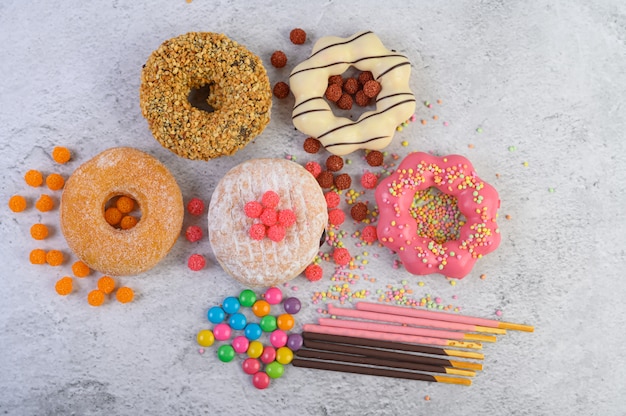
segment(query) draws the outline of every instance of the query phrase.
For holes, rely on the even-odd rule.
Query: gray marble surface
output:
[[[9,415],[264,414],[338,415],[363,414],[621,415],[626,412],[623,319],[626,228],[624,224],[626,53],[626,8],[622,1],[531,1],[382,2],[365,0],[355,4],[337,1],[284,2],[183,0],[66,2],[8,0],[0,3],[0,156],[2,214],[0,220],[2,261],[0,265],[0,413]],[[126,306],[111,300],[99,308],[88,307],[85,295],[95,287],[98,274],[75,281],[76,292],[64,298],[54,294],[54,281],[71,273],[72,256],[58,227],[58,210],[40,214],[32,205],[43,189],[27,188],[22,176],[29,168],[66,175],[101,151],[119,145],[138,147],[163,161],[176,177],[186,200],[196,196],[208,201],[217,181],[232,166],[251,157],[295,155],[298,162],[325,160],[325,153],[309,156],[301,150],[302,135],[294,130],[289,117],[293,98],[274,102],[271,124],[259,138],[234,156],[208,162],[193,162],[176,157],[153,140],[138,105],[141,66],[163,40],[191,31],[223,32],[263,58],[272,83],[287,79],[289,69],[308,55],[315,40],[327,35],[347,36],[364,29],[374,30],[388,47],[407,55],[413,64],[411,85],[419,102],[431,101],[432,109],[419,103],[415,115],[429,123],[412,123],[393,140],[387,162],[412,150],[468,156],[481,176],[498,188],[502,202],[500,220],[503,240],[499,249],[478,262],[469,276],[453,285],[440,275],[418,277],[390,267],[396,257],[382,248],[356,248],[352,224],[346,224],[345,244],[369,263],[354,272],[360,279],[347,285],[353,293],[369,289],[368,300],[377,301],[380,292],[405,285],[416,300],[429,295],[467,314],[535,325],[534,334],[512,332],[484,348],[486,368],[466,387],[290,368],[265,391],[256,390],[240,367],[240,358],[229,364],[218,362],[214,346],[200,354],[195,333],[207,327],[206,309],[243,289],[215,263],[207,238],[193,245],[181,237],[167,258],[145,274],[117,279],[137,292],[136,300]],[[331,281],[333,266],[324,262],[325,278],[314,284],[299,276],[283,291],[300,297],[304,305],[296,326],[316,321],[325,303],[313,304],[314,294],[344,282]],[[60,267],[32,266],[27,257],[36,246],[63,249],[68,260]],[[75,158],[63,167],[53,163],[49,153],[55,144],[70,147]],[[9,211],[6,203],[12,194],[26,195],[32,208],[18,215]],[[200,273],[188,271],[185,260],[192,252],[205,254],[210,264]],[[29,228],[35,221],[50,224],[51,236],[41,243],[30,239]],[[290,44],[288,34],[293,27],[304,27],[310,38],[303,47]],[[269,55],[279,48],[290,58],[287,67],[278,71],[269,65]],[[360,152],[344,170],[357,176],[366,168]],[[185,224],[206,224],[187,215]],[[360,198],[373,201],[371,191]]]

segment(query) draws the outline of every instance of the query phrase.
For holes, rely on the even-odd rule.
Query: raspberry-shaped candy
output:
[[[280,197],[279,196],[276,192],[270,190],[270,191],[265,192],[262,197],[261,204],[262,202],[263,207],[268,208],[276,208],[278,205],[280,201]]]
[[[261,214],[263,211],[263,205],[260,203],[256,201],[251,201],[247,203],[246,203],[244,207],[244,211],[247,217],[252,218],[259,218]]]
[[[187,208],[188,212],[192,215],[196,216],[200,216],[203,212],[205,207],[204,203],[201,199],[197,198],[192,198],[188,203]]]

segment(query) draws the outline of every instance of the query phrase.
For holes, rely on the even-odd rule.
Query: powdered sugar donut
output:
[[[231,169],[219,182],[211,197],[208,215],[209,238],[217,260],[227,273],[246,286],[271,286],[286,282],[300,274],[311,262],[319,250],[319,242],[328,220],[325,198],[315,178],[299,164],[283,159],[255,159],[247,161]]]
[[[415,152],[406,156],[394,173],[380,182],[376,189],[375,196],[380,213],[377,233],[381,243],[397,253],[406,269],[413,274],[422,275],[433,273],[441,273],[448,277],[463,278],[470,272],[476,260],[496,249],[500,243],[501,237],[496,221],[500,200],[496,190],[477,176],[472,165],[466,158],[456,155],[437,157],[425,153]],[[411,216],[416,192],[433,187],[444,194],[456,198],[458,210],[466,219],[458,231],[458,237],[454,239],[447,238],[435,240],[426,236],[418,230],[420,224]]]
[[[293,124],[300,131],[319,140],[328,151],[336,155],[344,155],[359,149],[379,150],[385,148],[391,141],[398,125],[407,120],[415,111],[415,98],[409,87],[411,64],[404,55],[387,49],[372,31],[358,33],[348,38],[341,38],[332,36],[321,38],[315,45],[309,58],[295,67],[290,75],[290,87],[295,97],[295,102],[292,115]],[[351,65],[362,71],[370,71],[382,88],[376,99],[376,107],[374,111],[365,112],[355,121],[342,117],[336,117],[324,97],[330,76],[344,73]]]

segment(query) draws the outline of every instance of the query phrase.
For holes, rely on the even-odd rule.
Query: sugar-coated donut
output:
[[[325,198],[315,178],[299,164],[285,159],[272,158],[249,160],[231,169],[219,182],[211,197],[208,214],[209,239],[217,260],[228,274],[245,285],[254,287],[278,285],[290,280],[298,275],[311,263],[318,251],[320,239],[328,220]],[[258,214],[265,201],[265,209],[295,213],[295,217],[289,216],[289,222],[284,228],[284,237],[275,242],[272,238],[270,224],[280,223],[282,216]],[[267,229],[267,235],[251,235],[251,229],[258,230],[262,233]],[[271,191],[275,192],[279,198],[269,198]],[[247,203],[258,207],[245,209]]]
[[[66,183],[61,197],[60,226],[70,248],[80,260],[93,269],[105,274],[116,275],[133,275],[146,271],[154,266],[167,255],[180,234],[184,213],[182,194],[175,179],[164,165],[152,156],[133,148],[121,147],[104,151],[76,169]],[[133,228],[126,230],[118,229],[108,224],[104,218],[105,205],[110,199],[119,195],[129,196],[136,201],[141,211],[141,218]]]
[[[164,147],[185,158],[206,160],[225,155],[230,155],[242,148],[263,131],[269,122],[272,97],[269,79],[261,60],[246,48],[222,34],[206,32],[191,32],[166,41],[150,55],[141,74],[140,103],[143,116],[147,119],[152,134]],[[200,101],[211,108],[200,109],[190,104],[190,94],[202,90]],[[208,87],[209,91],[201,89]]]
[[[411,64],[405,56],[387,49],[372,31],[358,33],[348,38],[342,38],[331,36],[322,38],[316,42],[309,58],[298,65],[292,71],[290,77],[290,87],[295,97],[295,101],[292,116],[294,126],[303,133],[318,139],[327,150],[336,155],[344,155],[359,149],[379,150],[385,148],[391,141],[398,125],[410,118],[415,109],[415,98],[409,87]],[[376,99],[376,107],[374,111],[365,112],[355,121],[342,117],[336,117],[324,97],[330,76],[344,73],[351,65],[362,71],[371,71],[375,80],[379,82],[382,88]]]
[[[463,278],[468,274],[478,258],[495,250],[499,245],[501,237],[496,220],[500,202],[497,191],[477,176],[472,165],[466,158],[456,155],[437,157],[422,152],[414,152],[406,156],[397,169],[377,186],[375,196],[380,213],[377,228],[378,237],[381,243],[398,254],[407,271],[419,275],[438,273],[454,278]],[[417,222],[410,213],[416,192],[430,188],[434,187],[442,193],[455,197],[459,211],[465,218],[465,222],[459,229],[458,238],[441,242],[419,235]]]

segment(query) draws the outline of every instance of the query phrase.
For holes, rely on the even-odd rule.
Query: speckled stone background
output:
[[[470,415],[623,415],[626,411],[624,342],[625,191],[626,6],[623,1],[470,1],[438,2],[362,1],[357,4],[337,1],[282,2],[181,0],[125,1],[5,1],[0,2],[0,201],[4,201],[0,221],[2,261],[0,267],[0,414],[16,415],[259,414],[344,415],[395,414]],[[196,196],[208,201],[217,181],[232,166],[251,157],[296,155],[298,162],[326,159],[323,153],[310,157],[301,150],[303,135],[293,130],[289,116],[293,98],[274,102],[271,124],[258,139],[234,156],[208,162],[193,162],[176,157],[154,141],[139,110],[138,93],[142,63],[163,40],[191,31],[219,31],[247,46],[266,62],[271,83],[286,79],[291,67],[306,57],[315,41],[325,35],[347,36],[364,29],[374,30],[388,47],[406,54],[414,65],[410,83],[419,102],[415,115],[428,124],[412,123],[398,135],[388,150],[401,156],[412,150],[463,154],[472,161],[478,173],[500,190],[502,243],[500,249],[480,260],[469,276],[454,286],[440,275],[416,277],[390,267],[396,257],[379,247],[357,248],[350,234],[356,227],[346,223],[346,245],[370,264],[354,271],[359,277],[350,290],[369,290],[368,300],[377,301],[378,292],[406,284],[415,300],[429,295],[468,314],[535,325],[535,334],[512,332],[485,347],[485,367],[470,388],[291,368],[266,391],[254,390],[238,359],[226,365],[217,360],[214,347],[200,355],[194,336],[207,326],[206,309],[243,289],[217,266],[207,239],[192,245],[181,237],[168,257],[150,272],[118,281],[135,289],[137,301],[124,306],[112,300],[100,308],[89,308],[85,295],[95,286],[98,274],[76,281],[76,292],[64,299],[53,292],[56,279],[68,274],[73,260],[58,227],[58,210],[42,215],[31,205],[44,189],[27,188],[22,177],[31,168],[68,175],[78,166],[106,148],[123,145],[140,148],[163,161],[177,178],[186,200]],[[301,297],[304,305],[297,327],[321,317],[312,301],[315,291],[327,291],[332,284],[333,266],[324,262],[325,279],[313,284],[298,276],[284,291]],[[68,261],[59,268],[29,265],[28,253],[36,247],[64,249]],[[65,145],[74,152],[72,163],[55,166],[49,155],[53,145]],[[17,192],[28,197],[31,209],[18,215],[8,211],[6,201]],[[184,263],[192,252],[206,254],[210,264],[200,274],[189,271]],[[30,238],[29,227],[38,221],[51,225],[52,236],[40,244]],[[293,27],[304,27],[310,38],[303,47],[290,44],[288,34]],[[285,51],[290,61],[285,69],[270,68],[269,57],[276,48]],[[366,166],[359,152],[345,169],[357,178]],[[197,223],[206,228],[204,221],[186,216],[185,225]],[[371,191],[360,199],[373,200]]]

